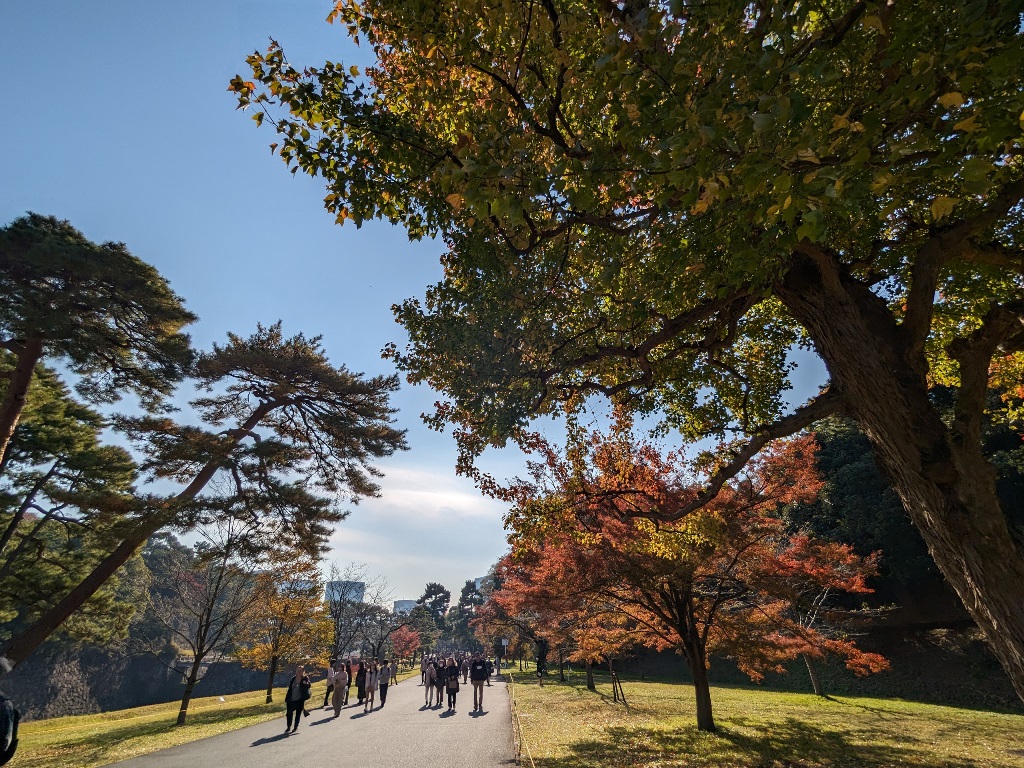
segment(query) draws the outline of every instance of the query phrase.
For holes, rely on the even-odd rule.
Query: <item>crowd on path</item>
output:
[[[493,663],[488,659],[484,659],[481,654],[477,653],[470,656],[449,656],[446,661],[443,657],[425,657],[421,662],[421,683],[425,689],[425,707],[441,706],[443,697],[447,693],[448,710],[454,712],[460,687],[459,677],[463,684],[472,681],[474,698],[473,711],[483,711],[484,686],[490,686],[490,677],[493,672]],[[436,700],[436,705],[431,704]]]
[[[353,686],[357,697],[356,706],[362,706],[365,713],[385,707],[389,686],[397,684],[398,660],[379,662],[373,659],[346,658],[331,661],[326,673],[327,687],[322,707],[326,709],[333,708],[335,718],[340,717],[342,708],[348,705]],[[474,697],[473,712],[483,712],[483,688],[490,685],[490,678],[494,671],[494,663],[479,653],[469,654],[455,653],[450,656],[424,656],[420,663],[421,683],[425,689],[425,708],[440,707],[446,693],[449,711],[455,712],[461,677],[463,685],[472,683]],[[303,716],[309,715],[306,703],[311,697],[311,679],[300,664],[289,681],[285,694],[286,714],[286,734],[296,732]]]

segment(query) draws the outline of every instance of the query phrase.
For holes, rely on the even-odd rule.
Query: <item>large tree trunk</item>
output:
[[[596,687],[594,678],[592,661],[589,658],[586,663],[586,686],[588,690],[596,691]]]
[[[796,266],[778,286],[778,296],[810,335],[849,414],[856,420],[873,446],[878,461],[926,543],[934,561],[979,626],[1022,699],[1024,695],[1024,553],[1013,538],[995,491],[995,471],[983,457],[980,442],[981,407],[984,401],[984,379],[964,382],[953,421],[948,427],[928,397],[927,367],[921,333],[897,324],[883,301],[862,285],[818,258]],[[980,376],[987,374],[987,356]]]
[[[818,696],[825,697],[826,695],[822,686],[820,680],[816,667],[812,658],[807,654],[801,654],[806,666],[812,686],[814,694]]]
[[[697,727],[699,731],[714,732],[716,728],[713,717],[712,703],[710,693],[710,688],[706,666],[703,659],[692,660],[687,653],[687,660],[694,683]]]
[[[271,658],[271,663],[269,672],[265,703],[270,705],[272,702],[272,696],[274,679],[276,674],[279,661],[279,656],[274,654]]]
[[[189,705],[191,700],[194,688],[198,679],[198,674],[201,667],[201,658],[197,656],[194,659],[186,678],[185,687],[178,714],[176,724],[181,725],[185,725]]]
[[[35,366],[43,356],[43,342],[41,338],[33,338],[21,341],[11,342],[5,345],[15,353],[17,361],[15,367],[10,373],[4,397],[0,405],[0,472],[7,463],[9,445],[25,405]]]

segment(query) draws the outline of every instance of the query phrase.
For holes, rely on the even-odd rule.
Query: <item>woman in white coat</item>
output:
[[[364,713],[372,710],[376,695],[380,679],[380,669],[376,661],[370,661],[367,669],[365,685],[366,696],[366,700],[364,704]]]

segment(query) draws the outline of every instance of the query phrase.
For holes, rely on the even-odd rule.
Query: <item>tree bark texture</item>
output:
[[[201,663],[201,659],[197,655],[194,659],[186,678],[185,687],[178,714],[176,724],[181,725],[185,725],[189,705],[196,684]]]
[[[825,697],[826,695],[821,684],[817,669],[812,658],[806,654],[801,654],[806,666],[812,686],[814,694],[818,696]]]
[[[265,704],[272,704],[272,695],[274,679],[276,674],[279,661],[279,657],[276,655],[271,656],[271,663],[269,673]]]
[[[9,445],[25,405],[35,366],[43,356],[43,340],[37,337],[11,344],[17,349],[15,353],[17,360],[15,367],[11,372],[3,400],[0,404],[0,466],[5,465]]]
[[[591,661],[587,659],[586,666],[586,686],[588,690],[596,691],[596,687],[594,679],[593,669],[593,665]]]
[[[983,456],[978,436],[955,420],[948,427],[928,397],[927,363],[918,340],[908,338],[907,330],[896,322],[884,301],[860,283],[818,261],[809,261],[792,269],[777,287],[779,298],[810,335],[847,410],[867,435],[880,465],[926,543],[934,561],[979,626],[1022,700],[1024,696],[1024,555],[1013,538],[996,493],[996,473]]]

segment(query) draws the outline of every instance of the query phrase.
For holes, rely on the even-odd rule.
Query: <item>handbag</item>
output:
[[[459,682],[457,676],[453,675],[447,679],[446,683],[448,690],[453,691],[459,691]]]

